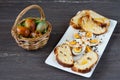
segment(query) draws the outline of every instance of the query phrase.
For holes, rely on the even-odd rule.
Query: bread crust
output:
[[[97,58],[97,59],[95,63],[90,66],[90,67],[83,70],[80,69],[74,66],[70,69],[76,72],[85,73],[92,71],[91,70],[97,62],[98,60],[98,54],[96,52]]]
[[[87,32],[87,31],[89,31],[91,32],[90,29],[85,28],[89,26],[85,26],[85,24],[88,24],[89,22],[91,22],[91,24],[94,24],[94,28],[96,28],[98,30],[99,28],[96,27],[97,25],[98,27],[102,28],[102,31],[101,32],[98,32],[98,31],[92,31],[92,33],[98,35],[104,34],[105,32],[107,32],[107,27],[105,26],[105,27],[101,27],[102,24],[99,23],[98,25],[95,21],[94,22],[90,15],[86,15],[86,16],[84,16],[79,19],[79,23],[78,24],[81,26],[82,29]],[[84,22],[84,20],[83,19],[85,18],[85,19],[88,19]],[[92,27],[91,28],[93,30]],[[90,26],[90,25],[89,25]]]
[[[96,58],[95,58],[96,61],[90,66],[83,69],[81,69],[75,66],[75,64],[74,64],[76,61],[73,60],[73,62],[70,64],[69,63],[66,63],[62,61],[59,59],[59,53],[58,53],[59,52],[59,49],[58,48],[61,47],[61,45],[58,46],[54,49],[54,53],[56,57],[56,60],[60,65],[64,67],[68,67],[71,68],[71,70],[75,71],[75,72],[79,72],[79,73],[87,73],[87,72],[90,72],[93,67],[97,63],[98,60],[98,54],[96,52],[94,52],[95,54],[92,55],[96,55]],[[87,53],[85,54],[86,55],[86,54],[92,54],[92,53]],[[72,54],[69,55],[74,56]],[[64,44],[61,44],[64,45]],[[93,58],[92,59],[93,59]],[[97,60],[96,59],[97,59]]]
[[[76,72],[85,73],[89,72],[90,70],[91,72],[91,67],[89,68],[87,68],[83,70],[81,70],[75,67],[72,67],[71,69]]]
[[[91,66],[90,67],[83,70],[81,70],[73,66],[71,69],[76,72],[85,73],[90,72],[93,67],[97,62],[96,60],[96,63]]]
[[[86,27],[82,25],[81,18],[87,16],[92,19],[92,21],[100,27],[104,29],[100,32],[96,31],[95,30],[93,34],[100,35],[106,33],[108,31],[108,27],[110,24],[110,20],[107,18],[91,10],[82,10],[81,12],[77,14],[70,20],[70,24],[73,28],[77,29],[81,29],[85,31],[87,31],[83,28]],[[100,18],[98,17],[106,19],[104,20],[106,21],[102,20],[104,21],[95,19],[94,18]],[[89,29],[86,30],[89,31]],[[77,18],[75,17],[78,16]],[[95,17],[94,16],[95,14]],[[74,23],[74,21],[75,21],[75,22]]]
[[[73,28],[77,29],[81,29],[81,26],[80,25],[76,25],[71,18],[70,24]]]
[[[59,64],[65,67],[72,67],[73,66],[73,62],[72,64],[68,64],[63,62],[59,60],[58,55],[56,55],[56,59]]]
[[[72,67],[74,62],[71,63],[73,64],[68,64],[63,62],[59,59],[58,50],[58,48],[61,46],[57,46],[54,50],[54,54],[56,55],[56,59],[59,64],[65,67]],[[72,52],[70,55],[72,56]],[[64,45],[63,43],[62,45]]]
[[[96,35],[101,35],[107,32],[109,30],[106,28],[105,27],[105,31],[100,33],[92,33]],[[86,31],[83,27],[82,29],[85,31]]]
[[[59,46],[57,46],[56,48],[55,46],[54,53],[56,56],[58,52],[57,49]]]

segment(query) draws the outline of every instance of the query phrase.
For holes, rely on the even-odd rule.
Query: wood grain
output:
[[[51,1],[47,0],[1,0],[0,3],[0,37],[1,35],[0,42],[0,80],[89,80],[89,79],[62,71],[47,65],[44,62],[45,60],[58,42],[63,35],[67,28],[68,28],[70,19],[77,13],[77,11],[85,9],[91,9],[109,18],[114,19],[118,21],[118,23],[110,40],[99,63],[96,68],[94,73],[90,79],[91,80],[119,80],[120,78],[119,74],[120,70],[120,45],[120,16],[120,8],[119,10],[120,1],[118,0],[102,0],[104,1],[98,0],[80,0],[82,1],[76,0],[55,0]],[[48,44],[43,48],[36,51],[27,51],[17,46],[17,45],[11,35],[10,31],[13,25],[14,21],[21,10],[22,10],[27,6],[32,4],[37,4],[41,6],[44,10],[47,20],[51,22],[53,29]],[[35,10],[29,12],[23,17],[32,16],[39,16],[39,13]]]

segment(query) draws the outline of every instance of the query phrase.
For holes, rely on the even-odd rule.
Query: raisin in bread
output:
[[[73,28],[78,29],[83,29],[84,31],[88,31],[93,33],[96,34],[102,34],[106,32],[107,32],[108,27],[110,24],[110,20],[107,18],[91,10],[84,10],[82,11],[77,14],[71,19],[70,24]]]
[[[74,63],[74,67],[73,65],[72,70],[77,72],[86,73],[90,71],[93,66],[97,63],[98,59],[98,54],[92,51],[89,52],[84,55]]]
[[[73,65],[73,59],[70,47],[66,44],[64,44],[57,46],[54,50],[55,56],[56,54],[56,59],[59,64],[65,67],[72,67]]]

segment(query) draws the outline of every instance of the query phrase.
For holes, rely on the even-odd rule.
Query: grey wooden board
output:
[[[37,0],[1,0],[0,3],[0,54],[0,80],[89,80],[89,79],[60,70],[47,65],[44,62],[45,60],[58,42],[63,35],[67,28],[68,28],[70,19],[77,13],[77,11],[85,9],[91,9],[109,18],[114,19],[118,21],[118,23],[112,36],[108,44],[100,61],[95,70],[95,71],[90,79],[91,80],[119,80],[120,78],[120,73],[119,75],[120,69],[120,26],[120,1],[118,0],[86,0],[82,1],[74,0],[65,0],[67,1],[56,0],[52,1],[48,0],[41,0],[43,1]],[[20,12],[22,10],[27,6],[33,4],[37,4],[41,6],[44,10],[46,17],[47,20],[51,22],[53,29],[49,40],[47,45],[43,48],[36,51],[27,51],[18,46],[12,37],[10,31],[12,27],[17,16]],[[31,16],[35,16],[33,15],[39,16],[39,14],[37,10],[30,10],[24,17]]]

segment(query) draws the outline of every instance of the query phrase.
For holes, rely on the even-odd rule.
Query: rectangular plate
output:
[[[98,63],[92,68],[92,70],[90,72],[86,73],[82,74],[84,73],[80,73],[72,71],[71,68],[64,67],[59,64],[58,63],[56,60],[56,58],[54,54],[54,48],[53,50],[48,57],[45,62],[45,63],[49,65],[57,68],[71,73],[83,76],[88,78],[92,76],[90,75],[92,75],[94,70],[95,70],[95,68]],[[117,21],[113,20],[110,19],[110,25],[108,29],[107,33],[100,35],[99,34],[99,38],[102,38],[102,42],[99,46],[98,44],[98,52],[99,58],[98,62],[99,62],[100,59],[106,47],[113,32],[117,23]],[[71,40],[72,37],[74,33],[78,33],[76,32],[80,31],[73,28],[71,27],[73,26],[69,26],[67,30],[59,42],[56,46],[63,43],[67,40]]]

